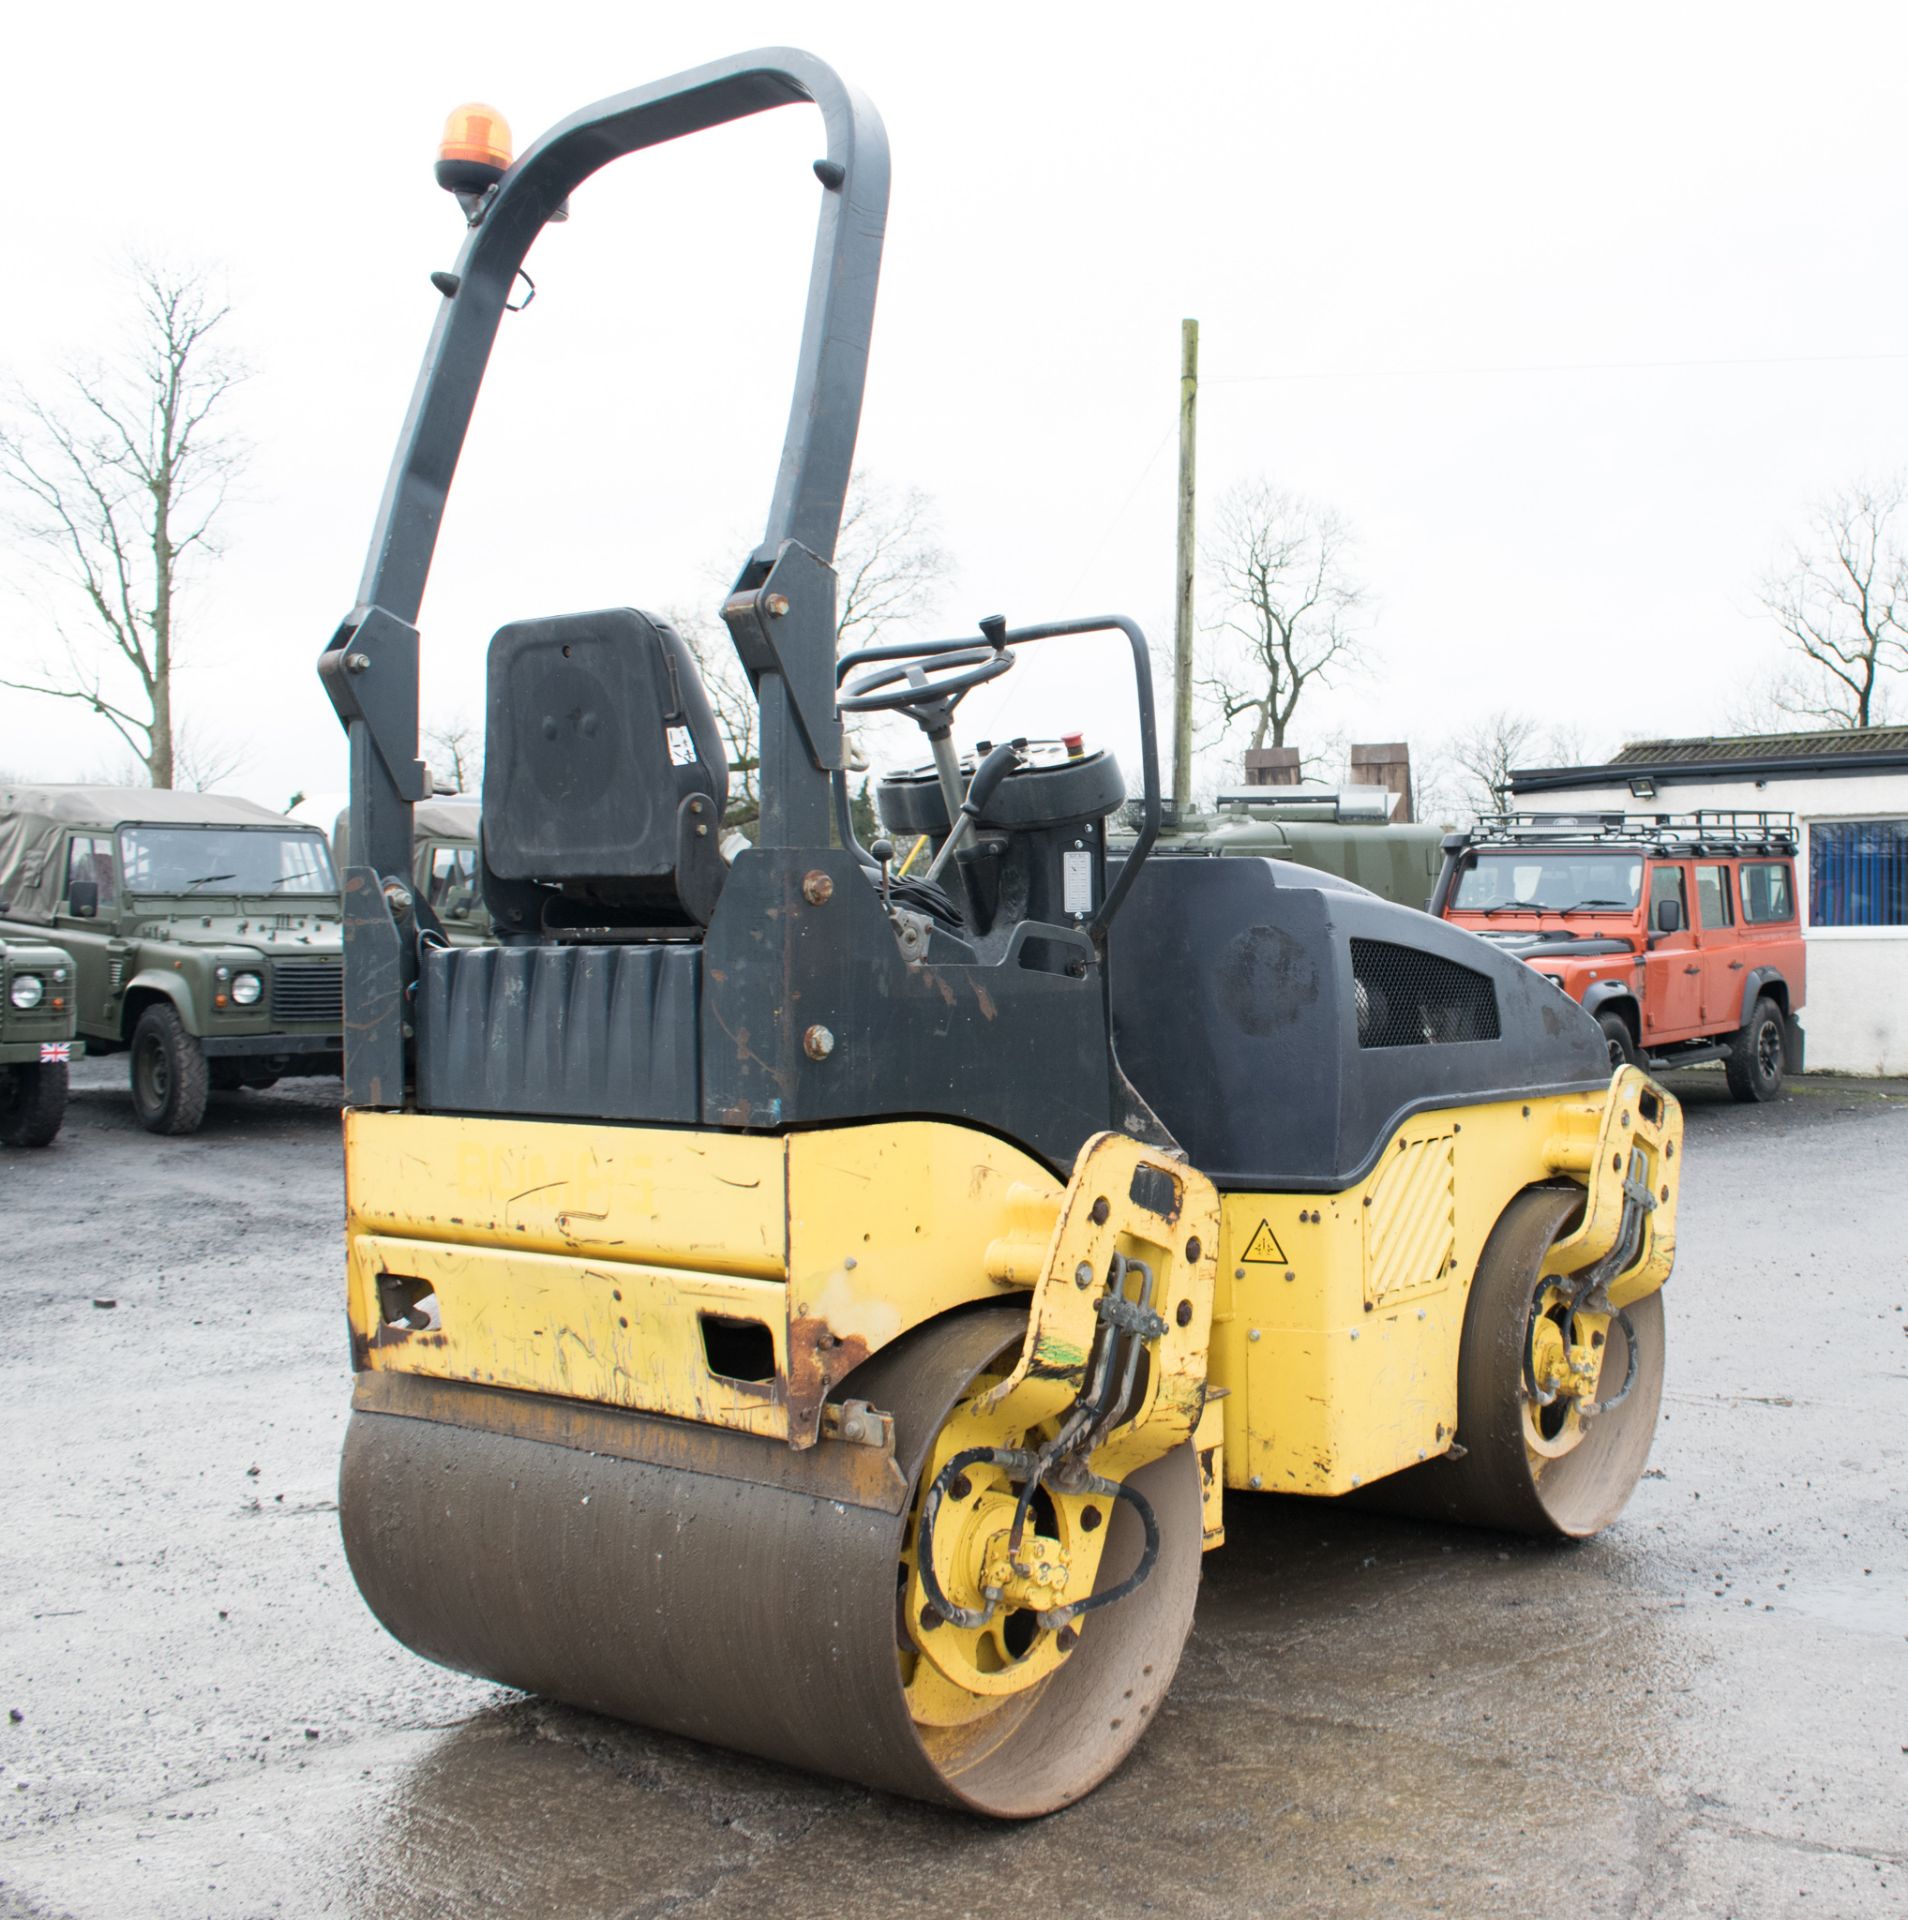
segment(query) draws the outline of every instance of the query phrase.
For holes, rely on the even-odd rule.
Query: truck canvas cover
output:
[[[480,814],[479,802],[471,796],[440,796],[416,802],[413,807],[414,836],[418,841],[477,842]],[[337,814],[331,839],[334,862],[340,872],[349,864],[349,809],[344,809]]]
[[[0,913],[15,921],[49,924],[55,919],[62,879],[57,857],[62,833],[71,828],[111,830],[122,824],[238,826],[296,828],[301,825],[267,807],[233,796],[155,788],[75,784],[39,785],[13,784],[0,788]]]

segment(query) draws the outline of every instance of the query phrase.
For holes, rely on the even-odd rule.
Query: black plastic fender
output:
[[[1640,1009],[1634,983],[1624,979],[1609,979],[1593,982],[1587,989],[1580,1004],[1592,1017],[1611,1007],[1628,1013],[1634,1033],[1641,1034]]]
[[[1766,995],[1774,1001],[1787,1023],[1792,1023],[1793,1008],[1786,978],[1777,967],[1753,968],[1746,974],[1737,1027],[1746,1026],[1757,999]],[[1772,986],[1779,991],[1770,992]]]

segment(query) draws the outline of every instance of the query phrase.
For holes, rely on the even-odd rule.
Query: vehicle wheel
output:
[[[1150,1570],[1134,1590],[1050,1631],[1024,1594],[975,1628],[930,1606],[921,1566],[926,1554],[945,1599],[978,1612],[990,1555],[1016,1505],[1007,1480],[971,1451],[1024,1440],[1012,1413],[982,1396],[1015,1367],[1026,1332],[1025,1310],[981,1309],[918,1329],[879,1352],[848,1378],[892,1414],[896,1468],[915,1490],[901,1513],[845,1504],[768,1480],[730,1480],[516,1437],[358,1410],[350,1417],[339,1486],[340,1525],[351,1569],[369,1605],[395,1636],[430,1659],[648,1726],[1008,1820],[1039,1817],[1084,1796],[1119,1764],[1157,1715],[1190,1632],[1201,1567],[1201,1473],[1192,1446],[1182,1443],[1123,1482],[1144,1503],[1042,1488],[1028,1514],[1036,1546],[1064,1548],[1076,1576],[1096,1597],[1123,1587],[1148,1563],[1147,1520],[1156,1525]]]
[[[1613,1009],[1605,1009],[1596,1016],[1605,1038],[1613,1072],[1627,1065],[1642,1066],[1643,1059],[1625,1016]]]
[[[1471,1291],[1460,1343],[1456,1440],[1462,1449],[1375,1484],[1367,1504],[1397,1512],[1543,1537],[1589,1538],[1617,1517],[1643,1474],[1657,1423],[1664,1371],[1664,1316],[1660,1289],[1608,1321],[1594,1390],[1604,1407],[1586,1417],[1571,1398],[1540,1405],[1525,1383],[1532,1355],[1562,1348],[1564,1329],[1558,1289],[1545,1272],[1550,1247],[1571,1225],[1583,1202],[1577,1189],[1540,1187],[1523,1192],[1505,1209],[1486,1244]]]
[[[68,1096],[68,1070],[65,1065],[29,1063],[0,1071],[0,1144],[16,1147],[43,1147],[51,1143],[60,1130]]]
[[[1786,1069],[1786,1045],[1782,1015],[1775,1003],[1766,997],[1755,1001],[1749,1020],[1734,1037],[1726,1064],[1726,1077],[1732,1095],[1741,1102],[1763,1102],[1774,1098],[1782,1091]]]
[[[209,1088],[208,1064],[196,1038],[187,1032],[174,1007],[163,1003],[148,1007],[136,1023],[131,1046],[130,1081],[135,1110],[140,1123],[154,1133],[178,1135],[194,1132],[203,1120]]]

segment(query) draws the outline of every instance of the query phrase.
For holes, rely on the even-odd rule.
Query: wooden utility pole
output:
[[[1190,810],[1192,781],[1192,699],[1194,630],[1196,414],[1199,322],[1190,318],[1182,321],[1182,358],[1180,386],[1174,694],[1172,804],[1175,816],[1182,817]]]

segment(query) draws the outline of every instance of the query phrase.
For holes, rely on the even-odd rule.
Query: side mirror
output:
[[[1683,930],[1682,903],[1674,899],[1666,899],[1658,903],[1656,911],[1658,932],[1665,934],[1675,934]]]
[[[68,903],[70,912],[76,917],[89,918],[96,917],[98,911],[99,895],[97,880],[72,879],[68,888]]]

